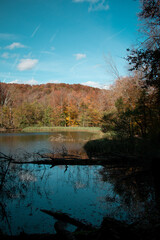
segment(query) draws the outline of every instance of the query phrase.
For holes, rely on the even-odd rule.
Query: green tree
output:
[[[16,121],[16,125],[23,128],[24,127],[38,125],[40,126],[43,125],[44,110],[42,105],[36,102],[32,102],[34,103],[25,103],[19,108],[17,108],[17,110],[15,114]]]
[[[51,107],[49,105],[48,107],[43,109],[42,124],[45,126],[51,126],[53,122],[53,111]]]
[[[101,122],[102,123],[101,125],[101,129],[104,133],[114,131],[115,129],[115,124],[116,116],[115,112],[105,112],[103,115]]]
[[[143,32],[143,39],[140,45],[136,49],[128,50],[130,53],[127,59],[128,59],[130,66],[131,64],[131,69],[129,70],[139,70],[143,72],[143,80],[145,80],[147,85],[150,85],[156,87],[158,91],[158,97],[160,93],[160,1],[158,0],[143,0],[142,2],[141,11],[139,14],[139,18],[143,25],[140,30]],[[160,103],[160,99],[158,99],[159,101]],[[144,39],[145,36],[145,41]]]

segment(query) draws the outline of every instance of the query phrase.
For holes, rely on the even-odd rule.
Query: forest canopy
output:
[[[23,128],[29,126],[81,126],[85,127],[92,126],[99,126],[102,113],[107,109],[108,102],[107,104],[108,91],[81,85],[57,84],[47,84],[39,85],[11,84],[0,83],[0,104],[1,102],[0,125],[1,127],[10,128]]]

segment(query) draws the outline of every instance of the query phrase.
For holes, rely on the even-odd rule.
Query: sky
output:
[[[139,10],[139,0],[0,0],[0,81],[7,83],[21,83],[34,84],[59,83],[80,84],[102,88],[106,88],[115,82],[115,77],[110,73],[108,64],[105,59],[112,59],[119,72],[120,76],[126,76],[128,73],[128,62],[124,59],[127,55],[126,49],[132,47],[136,43],[138,36],[138,21],[137,14]]]

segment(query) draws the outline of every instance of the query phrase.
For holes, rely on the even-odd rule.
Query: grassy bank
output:
[[[100,132],[100,128],[98,127],[27,127],[23,129],[22,128],[22,132],[74,132],[78,131],[85,132],[93,132],[97,133]]]

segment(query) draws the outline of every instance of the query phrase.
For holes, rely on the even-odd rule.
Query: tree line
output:
[[[4,128],[22,128],[30,126],[81,126],[85,127],[96,126],[100,126],[100,123],[103,112],[107,109],[107,101],[106,101],[108,92],[106,90],[102,90],[81,85],[57,84],[52,84],[34,85],[34,86],[22,84],[10,84],[0,83],[0,126]]]

